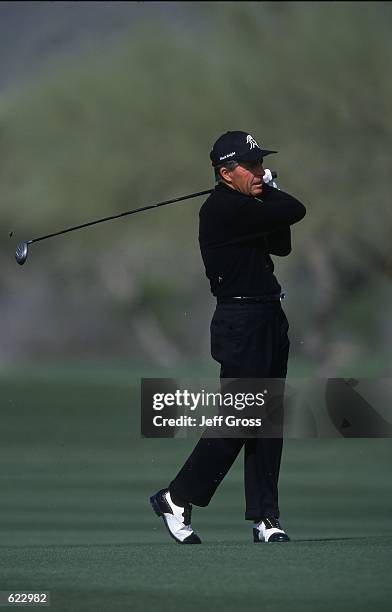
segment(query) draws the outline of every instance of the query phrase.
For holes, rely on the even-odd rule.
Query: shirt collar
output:
[[[220,182],[215,186],[215,191],[219,194],[225,195],[226,196],[230,194],[231,196],[249,199],[249,198],[253,200],[253,196],[250,196],[246,195],[239,191],[227,186],[226,184]]]

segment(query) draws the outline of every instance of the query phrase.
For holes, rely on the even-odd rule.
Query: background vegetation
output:
[[[34,10],[48,15],[45,32],[54,27],[48,5],[58,4],[71,41],[72,54],[53,42],[43,64],[0,90],[0,126],[1,242],[0,319],[2,323],[0,357],[4,365],[39,359],[46,362],[113,361],[169,367],[210,362],[208,328],[214,304],[201,262],[197,240],[199,199],[130,217],[33,245],[26,265],[20,269],[12,259],[16,242],[132,208],[214,186],[208,154],[214,139],[228,128],[249,130],[264,145],[280,151],[271,162],[279,174],[280,187],[304,201],[309,214],[293,231],[294,250],[288,260],[276,258],[276,272],[288,296],[285,306],[291,325],[292,367],[329,376],[350,369],[358,375],[389,372],[392,325],[390,310],[392,263],[390,245],[392,218],[389,196],[389,152],[391,144],[391,43],[392,8],[388,2],[297,2],[80,3],[80,16],[92,3],[95,19],[84,20],[96,34],[86,44],[72,3],[35,3],[28,9],[34,29]],[[111,38],[102,35],[109,4],[133,9]]]

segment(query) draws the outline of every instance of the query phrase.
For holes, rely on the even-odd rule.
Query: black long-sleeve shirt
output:
[[[280,293],[281,288],[274,274],[274,266],[270,255],[287,256],[291,250],[291,240],[290,225],[299,221],[306,215],[306,209],[296,198],[282,191],[264,184],[262,194],[257,198],[245,195],[238,191],[219,183],[200,209],[199,218],[199,241],[202,257],[213,295],[219,297],[267,295]]]

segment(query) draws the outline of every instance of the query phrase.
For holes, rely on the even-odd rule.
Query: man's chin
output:
[[[252,195],[257,196],[261,194],[263,190],[263,188],[262,184],[260,185],[254,185],[252,189]]]

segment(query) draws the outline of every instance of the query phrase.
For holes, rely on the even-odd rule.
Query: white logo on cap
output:
[[[219,159],[221,160],[228,159],[226,158],[231,157],[237,153],[234,152],[232,152],[230,153],[220,157]]]
[[[254,138],[250,135],[247,135],[246,142],[246,143],[250,145],[250,149],[252,149],[256,147],[260,148],[258,144]]]

